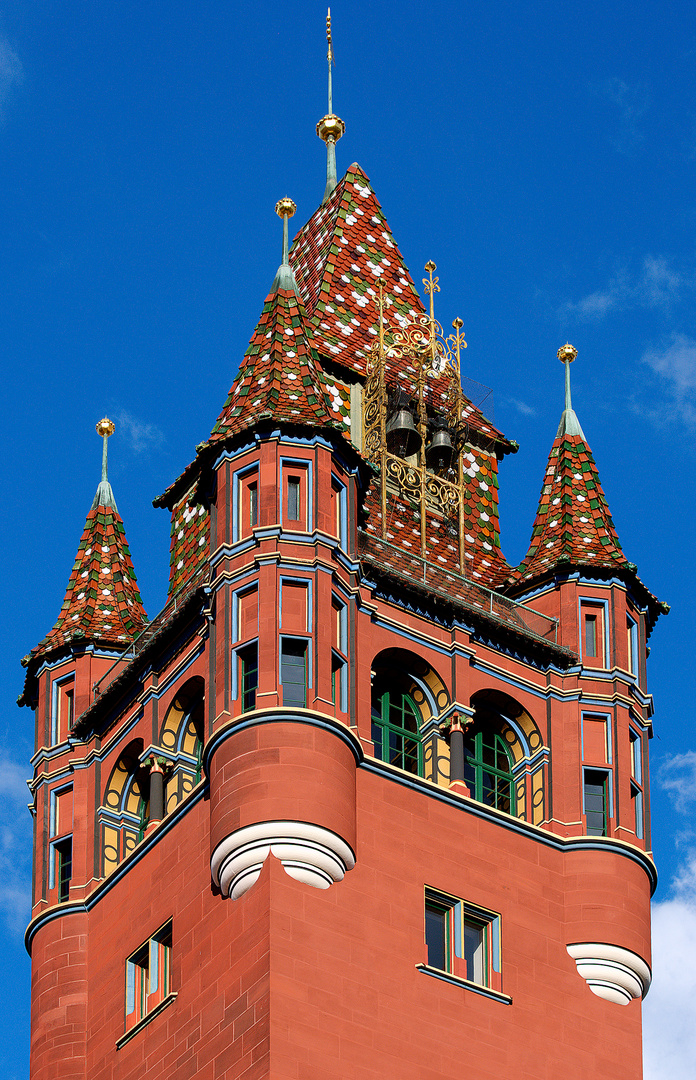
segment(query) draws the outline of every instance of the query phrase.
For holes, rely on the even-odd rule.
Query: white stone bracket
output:
[[[625,1005],[634,999],[645,997],[649,989],[651,981],[651,970],[642,958],[630,950],[614,945],[603,943],[578,943],[566,946],[568,953],[575,961],[578,973],[583,977],[594,994],[606,1000]]]

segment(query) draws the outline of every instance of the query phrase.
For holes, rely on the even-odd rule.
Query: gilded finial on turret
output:
[[[328,68],[328,113],[318,123],[316,127],[317,135],[325,142],[327,149],[327,179],[323,202],[327,201],[337,184],[335,145],[345,132],[345,122],[333,113],[332,102],[332,68],[335,63],[332,40],[331,25],[331,13],[329,7],[326,22],[326,32],[328,48],[327,54]]]
[[[276,214],[283,219],[282,260],[272,286],[273,293],[278,289],[282,289],[298,293],[293,272],[289,264],[289,235],[288,224],[289,218],[295,214],[297,207],[293,200],[287,196],[282,198],[276,203],[275,210]]]
[[[585,437],[577,417],[572,407],[571,396],[570,365],[576,358],[578,354],[576,349],[571,344],[567,343],[557,351],[557,357],[565,365],[565,405],[558,431],[557,438],[566,434],[580,436],[584,441]]]
[[[109,418],[105,417],[96,424],[96,432],[103,438],[102,461],[102,476],[91,509],[101,505],[109,506],[117,511],[116,505],[111,486],[108,480],[108,440],[115,430],[115,425]]]

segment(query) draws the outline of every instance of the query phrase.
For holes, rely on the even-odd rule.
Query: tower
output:
[[[34,909],[27,937],[34,968],[33,1076],[42,1077],[439,1077],[640,1076],[640,998],[649,988],[649,897],[656,877],[649,853],[648,744],[651,708],[645,680],[645,641],[661,609],[622,554],[592,456],[570,401],[571,346],[559,350],[566,369],[566,403],[547,469],[528,557],[515,569],[503,557],[498,529],[498,462],[517,448],[462,391],[463,323],[445,334],[436,317],[437,267],[429,262],[420,296],[365,173],[354,164],[337,180],[334,145],[344,130],[330,103],[318,130],[327,145],[327,182],[322,203],[289,246],[292,199],[278,201],[283,230],[281,263],[222,411],[193,461],[154,503],[172,514],[169,596],[163,611],[147,624],[105,466],[109,423],[103,420],[104,469],[58,622],[29,658],[23,700],[36,709]]]

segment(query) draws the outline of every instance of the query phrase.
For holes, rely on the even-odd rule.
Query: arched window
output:
[[[376,757],[416,775],[423,775],[423,749],[420,728],[421,716],[413,700],[400,681],[396,679],[389,682],[380,679],[373,684],[372,701],[372,736]]]
[[[512,760],[509,749],[505,741],[489,723],[481,723],[466,732],[464,743],[465,760],[464,765],[464,779],[473,797],[478,801],[510,814],[515,814],[515,790],[512,772]]]

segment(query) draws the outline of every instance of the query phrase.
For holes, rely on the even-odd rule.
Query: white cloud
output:
[[[681,334],[674,334],[665,345],[659,348],[648,349],[640,359],[657,375],[657,391],[662,391],[664,398],[662,402],[654,397],[652,406],[640,410],[652,420],[661,424],[666,421],[673,422],[675,416],[680,418],[683,424],[689,427],[696,427],[696,340]],[[678,755],[683,758],[689,755]]]
[[[3,106],[13,86],[22,83],[24,74],[22,63],[4,36],[0,35],[0,122],[3,118]]]
[[[678,813],[687,814],[696,803],[696,751],[689,751],[674,755],[662,763],[657,771],[656,778],[660,787],[666,790]]]
[[[665,257],[646,254],[639,269],[633,272],[623,269],[616,272],[604,288],[599,289],[576,301],[568,301],[561,308],[561,315],[575,314],[582,319],[601,319],[610,312],[638,307],[649,308],[668,308],[679,299],[683,289],[692,284],[682,274],[673,268]]]
[[[0,757],[0,913],[12,935],[22,933],[30,917],[31,833],[31,820],[27,806],[30,798],[25,779],[25,770],[10,758]]]
[[[644,1080],[692,1080],[696,1061],[696,1025],[694,1021],[694,1003],[696,999],[696,852],[692,851],[674,883],[672,898],[653,904],[652,914],[653,967],[654,981],[643,1007]]]
[[[155,425],[141,421],[126,411],[122,410],[114,417],[121,430],[121,434],[125,437],[134,453],[139,454],[147,450],[156,449],[163,445],[165,438],[161,430]]]

